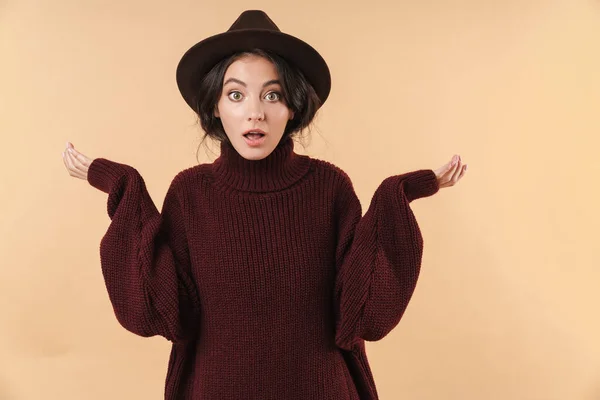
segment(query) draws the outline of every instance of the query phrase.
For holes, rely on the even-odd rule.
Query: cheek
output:
[[[219,107],[219,111],[220,117],[223,123],[229,123],[237,120],[244,117],[244,110],[242,106],[238,104],[234,104],[230,102],[221,101],[218,103]]]
[[[273,120],[277,121],[281,123],[285,124],[289,118],[291,114],[287,107],[282,105],[278,105],[278,106],[273,108],[271,113],[270,114]]]

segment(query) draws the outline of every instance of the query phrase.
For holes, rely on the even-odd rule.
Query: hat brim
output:
[[[324,59],[314,48],[307,43],[295,37],[282,32],[263,29],[241,29],[222,33],[207,38],[195,44],[184,54],[177,67],[176,79],[179,90],[186,102],[192,109],[196,110],[198,88],[201,80],[220,60],[237,52],[249,50],[256,48],[274,52],[300,69],[306,78],[313,87],[322,104],[328,98],[331,86],[331,78],[329,69]]]

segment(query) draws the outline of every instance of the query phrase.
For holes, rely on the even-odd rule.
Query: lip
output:
[[[247,145],[251,147],[259,147],[263,144],[264,144],[266,140],[266,136],[263,136],[258,139],[251,139],[247,137],[243,136],[243,138]]]
[[[250,132],[258,132],[264,134],[266,137],[267,133],[266,132],[260,129],[248,129],[242,133],[242,137]]]

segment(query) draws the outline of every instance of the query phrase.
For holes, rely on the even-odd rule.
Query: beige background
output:
[[[322,52],[333,72],[332,94],[317,119],[317,130],[305,149],[298,145],[296,151],[333,162],[350,173],[365,210],[376,187],[385,177],[420,168],[438,168],[458,152],[470,168],[461,184],[412,203],[425,238],[423,270],[415,295],[400,325],[382,341],[368,344],[367,350],[382,400],[600,400],[599,240],[600,168],[600,2],[588,0],[461,0],[337,2],[226,1],[220,2],[74,1],[6,0],[0,4],[0,130],[1,134],[0,315],[0,400],[75,399],[161,399],[170,343],[159,337],[142,339],[118,326],[106,293],[99,265],[99,242],[108,225],[105,194],[67,174],[61,156],[67,140],[89,157],[103,157],[134,166],[142,173],[158,208],[173,176],[194,163],[200,133],[175,84],[175,67],[184,51],[203,37],[226,30],[245,8],[264,8],[282,30],[300,36]],[[200,162],[215,158],[201,148]]]

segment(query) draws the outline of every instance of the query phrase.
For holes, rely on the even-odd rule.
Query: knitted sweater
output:
[[[100,243],[100,259],[103,276],[117,320],[125,329],[144,337],[160,335],[172,342],[165,387],[165,400],[377,400],[377,392],[365,350],[364,340],[375,341],[387,335],[399,322],[414,291],[420,269],[424,241],[409,202],[435,193],[440,189],[433,170],[420,170],[387,178],[379,185],[364,216],[349,176],[334,164],[295,153],[293,139],[284,139],[268,157],[259,161],[246,160],[229,144],[221,144],[221,155],[212,163],[196,165],[177,173],[170,185],[160,213],[152,201],[140,174],[133,167],[102,158],[93,159],[88,172],[88,184],[108,194],[107,209],[111,222]]]

